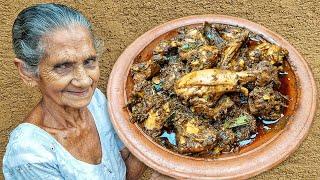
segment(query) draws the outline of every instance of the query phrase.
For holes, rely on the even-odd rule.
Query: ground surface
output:
[[[319,28],[320,20],[320,1],[316,0],[301,0],[267,1],[231,0],[202,1],[184,0],[165,0],[137,1],[133,0],[111,1],[57,1],[72,6],[83,12],[90,20],[94,25],[96,33],[104,42],[104,51],[101,58],[101,77],[99,86],[102,91],[106,89],[107,80],[113,64],[124,49],[139,36],[149,29],[161,23],[177,18],[189,15],[204,14],[221,14],[234,16],[244,18],[260,24],[281,35],[297,48],[309,64],[312,69],[319,88],[320,70],[320,32]],[[39,1],[22,1],[0,0],[0,121],[0,159],[2,159],[9,132],[18,124],[19,124],[30,109],[36,104],[39,99],[39,94],[37,90],[31,89],[22,84],[12,62],[14,55],[11,46],[11,27],[16,16],[24,8]],[[320,179],[320,111],[318,109],[313,125],[307,138],[296,152],[289,158],[278,166],[266,172],[254,177],[254,179]],[[149,169],[144,175],[143,179],[150,179],[151,170]],[[2,169],[2,163],[0,163],[0,169]],[[0,180],[2,175],[0,172]]]

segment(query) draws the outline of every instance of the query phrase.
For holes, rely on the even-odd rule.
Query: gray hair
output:
[[[46,4],[40,4],[29,7],[21,11],[18,15],[13,25],[12,32],[13,43],[13,47],[16,57],[24,61],[25,63],[24,67],[29,71],[37,74],[39,64],[44,55],[44,46],[41,40],[42,37],[56,29],[61,28],[67,28],[71,25],[77,24],[82,26],[88,29],[93,37],[92,27],[90,23],[85,16],[78,11],[72,8],[59,4],[50,3]]]

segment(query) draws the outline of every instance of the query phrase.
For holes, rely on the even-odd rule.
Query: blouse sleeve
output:
[[[41,179],[49,179],[58,180],[63,179],[58,169],[57,165],[53,163],[52,159],[54,158],[52,153],[47,150],[42,146],[38,144],[33,143],[33,144],[25,142],[20,142],[18,143],[8,144],[6,153],[3,160],[3,173],[6,180],[18,180]]]
[[[114,135],[117,146],[119,150],[120,151],[124,149],[125,147],[124,143],[121,141],[114,129],[110,119],[109,113],[107,107],[108,105],[107,100],[104,94],[97,88],[96,89],[97,96],[97,100],[101,105],[102,103],[103,107],[107,113],[106,118],[108,124],[110,124],[112,131]]]

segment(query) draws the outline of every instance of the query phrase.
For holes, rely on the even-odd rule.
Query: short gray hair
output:
[[[59,4],[49,3],[47,4],[38,4],[27,8],[21,11],[18,15],[13,25],[12,32],[13,43],[13,47],[16,57],[24,61],[25,63],[24,67],[30,72],[37,73],[38,69],[38,65],[41,59],[44,55],[44,47],[41,41],[42,37],[56,29],[61,28],[67,28],[71,25],[78,24],[88,29],[93,37],[92,27],[90,23],[83,14],[76,10],[72,8]]]

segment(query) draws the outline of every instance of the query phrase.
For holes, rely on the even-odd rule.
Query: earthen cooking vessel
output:
[[[219,179],[241,179],[250,177],[256,175],[273,167],[281,162],[294,152],[305,138],[312,123],[316,108],[316,85],[312,74],[306,62],[293,46],[282,37],[260,25],[247,20],[234,17],[218,15],[203,15],[201,16],[192,16],[179,19],[168,22],[156,27],[145,33],[128,46],[118,59],[113,68],[109,79],[107,91],[108,100],[108,108],[113,125],[120,138],[131,152],[139,159],[152,168],[161,173],[177,178],[208,179],[218,178]],[[291,99],[289,106],[285,112],[287,119],[282,121],[283,127],[271,132],[261,136],[252,144],[240,150],[240,152],[223,155],[215,159],[197,158],[181,155],[173,152],[157,144],[140,129],[136,124],[132,124],[129,120],[129,113],[125,106],[128,97],[132,88],[132,82],[129,74],[129,70],[133,62],[150,58],[152,54],[152,50],[161,40],[170,38],[177,34],[177,28],[184,26],[201,24],[205,21],[212,23],[218,23],[234,25],[247,28],[256,33],[263,35],[264,38],[285,48],[289,51],[289,56],[288,61],[291,67],[289,71],[287,86],[287,93]]]

